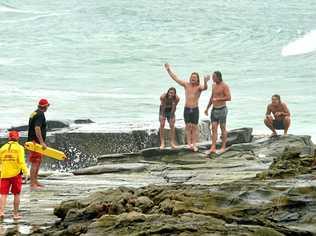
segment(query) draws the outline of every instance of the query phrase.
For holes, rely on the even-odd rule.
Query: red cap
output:
[[[18,140],[20,137],[19,132],[14,130],[13,131],[9,131],[8,136],[9,140]]]
[[[46,107],[50,105],[47,99],[40,99],[39,103],[37,104],[41,107]]]

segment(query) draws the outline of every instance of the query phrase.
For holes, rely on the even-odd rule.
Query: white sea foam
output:
[[[0,58],[0,65],[8,65],[12,64],[15,60],[16,59],[10,58]]]
[[[291,42],[282,48],[282,53],[281,51],[282,56],[290,56],[303,54],[310,53],[314,51],[316,51],[316,30],[313,30],[311,31],[303,36],[303,37],[297,39]]]

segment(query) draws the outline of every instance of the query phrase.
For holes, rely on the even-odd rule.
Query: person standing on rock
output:
[[[203,85],[200,84],[199,75],[196,71],[191,74],[189,82],[179,79],[177,75],[171,71],[170,65],[167,62],[164,66],[170,77],[185,89],[185,100],[184,117],[187,141],[189,148],[196,152],[198,149],[196,145],[198,138],[198,131],[199,113],[199,109],[198,105],[200,96],[202,91],[207,90],[207,83],[210,79],[210,76],[205,76]]]
[[[10,190],[14,196],[13,207],[13,219],[17,220],[21,218],[19,211],[20,199],[20,195],[22,188],[22,172],[26,177],[29,172],[25,162],[25,156],[24,147],[18,143],[19,137],[19,133],[16,131],[10,131],[8,135],[9,142],[2,146],[0,150],[1,177],[0,184],[1,203],[0,204],[0,219],[3,219],[4,215],[4,211],[6,204],[8,195]]]
[[[176,89],[172,87],[168,89],[167,93],[165,93],[160,96],[160,100],[161,102],[159,114],[160,128],[160,149],[162,149],[165,147],[164,140],[164,130],[166,118],[168,122],[170,127],[170,143],[172,148],[176,148],[175,141],[175,115],[176,107],[180,99],[177,95],[176,93]]]
[[[287,135],[290,125],[291,121],[290,116],[290,112],[286,104],[281,101],[281,99],[280,95],[276,94],[272,96],[272,102],[267,106],[266,117],[264,120],[264,124],[272,131],[272,135],[270,136],[276,136],[277,134],[276,130],[284,130],[284,135]]]
[[[228,110],[226,104],[227,101],[231,101],[231,95],[229,87],[226,83],[223,82],[222,75],[220,71],[215,71],[212,76],[213,83],[212,88],[212,93],[209,102],[205,111],[205,115],[209,116],[208,115],[208,110],[212,105],[211,115],[210,120],[211,118],[212,141],[210,152],[212,153],[216,153],[216,144],[218,136],[218,125],[220,125],[222,137],[222,144],[221,151],[224,151],[226,147],[227,137],[226,122]]]
[[[45,114],[44,114],[47,110],[50,104],[49,103],[46,99],[41,99],[38,104],[38,109],[32,113],[29,119],[28,134],[28,141],[34,142],[39,144],[43,146],[43,148],[47,148],[47,146],[45,142],[46,136],[46,132],[47,128]],[[38,174],[42,160],[43,156],[42,154],[35,152],[30,152],[29,157],[29,161],[31,162],[30,181],[31,189],[35,189],[39,188],[44,187],[43,185],[38,182]]]

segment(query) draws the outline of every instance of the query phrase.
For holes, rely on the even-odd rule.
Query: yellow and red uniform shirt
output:
[[[20,174],[22,170],[24,175],[28,175],[29,172],[25,162],[25,156],[24,147],[19,144],[18,142],[14,141],[9,141],[7,144],[3,145],[0,149],[0,164],[1,178],[9,178],[14,177]]]

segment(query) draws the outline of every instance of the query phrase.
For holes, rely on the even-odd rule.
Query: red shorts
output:
[[[39,153],[30,151],[29,156],[29,161],[32,163],[40,163],[42,161],[43,155]]]
[[[8,195],[9,193],[10,187],[11,189],[11,193],[15,195],[18,194],[20,194],[22,189],[22,177],[21,175],[17,175],[17,176],[9,178],[2,178],[0,182],[0,194],[4,195]]]

